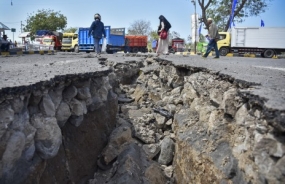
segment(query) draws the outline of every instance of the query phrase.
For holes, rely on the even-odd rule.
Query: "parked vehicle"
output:
[[[174,54],[176,52],[184,52],[185,50],[185,43],[184,39],[178,38],[173,38],[175,39],[171,39],[171,42],[170,40],[168,48],[169,52]],[[154,40],[152,43],[152,49],[155,53],[156,52],[158,41],[159,40]]]
[[[175,38],[171,40],[171,45],[169,49],[169,52],[173,53],[178,52],[183,52],[185,47],[185,44],[184,39],[179,38]]]
[[[275,55],[281,54],[281,52],[285,52],[285,37],[284,35],[285,31],[285,27],[267,27],[269,28],[261,27],[241,27],[239,28],[234,28],[229,32],[220,32],[220,40],[217,42],[219,51],[220,51],[220,55],[224,56],[231,52],[231,53],[244,54],[249,53],[261,55],[263,57],[267,58],[271,58]]]
[[[42,44],[47,45],[52,45],[54,48],[54,50],[61,50],[62,44],[62,40],[63,34],[60,32],[44,30],[38,30],[36,33],[37,36],[35,37],[41,38],[41,40]]]
[[[113,28],[112,30],[110,26],[105,26],[106,36],[106,52],[109,53],[113,53],[118,51],[122,51],[124,50],[125,38],[125,28]],[[79,28],[78,33],[78,48],[79,52],[82,52],[83,51],[88,53],[92,51],[94,51],[94,40],[92,36],[88,37],[89,28]],[[99,43],[100,45],[101,46],[102,46],[103,40],[102,38]]]
[[[131,53],[144,52],[142,53],[148,52],[147,45],[148,44],[148,40],[147,36],[141,35],[126,35],[125,38],[129,40],[129,45],[130,51]]]
[[[78,34],[77,32],[75,33],[63,33],[62,45],[61,50],[64,51],[70,51],[79,52],[78,47]]]

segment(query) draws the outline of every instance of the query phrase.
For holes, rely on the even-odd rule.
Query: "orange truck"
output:
[[[128,39],[129,44],[128,44],[130,52],[134,53],[141,52],[148,52],[147,46],[148,42],[148,40],[147,36],[141,35],[127,35],[126,34],[125,39]]]

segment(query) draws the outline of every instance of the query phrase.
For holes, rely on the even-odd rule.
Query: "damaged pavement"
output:
[[[105,75],[104,82],[106,89],[113,92],[117,97],[117,103],[116,124],[102,150],[94,160],[96,164],[95,172],[92,177],[85,179],[89,184],[114,183],[244,183],[285,183],[284,173],[285,147],[284,143],[285,121],[285,83],[284,60],[270,60],[272,65],[268,65],[269,60],[257,58],[223,58],[218,61],[209,59],[204,60],[196,56],[177,56],[173,55],[157,57],[150,54],[125,54],[103,55],[98,59],[86,54],[73,54],[59,53],[51,60],[51,56],[40,56],[37,63],[28,59],[25,64],[17,63],[16,67],[12,67],[11,63],[16,63],[18,58],[1,58],[1,84],[2,92],[9,95],[17,94],[20,86],[25,86],[25,90],[32,90],[31,84],[40,83],[44,86],[44,81],[55,78],[55,76],[81,74],[87,79],[97,77],[92,72],[99,71],[101,77]],[[90,98],[89,89],[82,86],[76,90],[67,88],[66,92],[76,91],[68,101],[74,116],[78,110],[78,102],[72,98],[84,100]],[[87,110],[83,108],[80,117],[84,117],[90,111],[96,110],[96,106],[87,106]],[[75,120],[68,119],[72,126],[79,127],[85,122],[77,120],[75,115]],[[99,98],[107,98],[102,91],[98,90]],[[61,121],[57,120],[60,128],[65,126]],[[65,117],[64,114],[58,113],[56,117]],[[79,183],[71,179],[70,182]],[[41,71],[45,66],[45,72]]]

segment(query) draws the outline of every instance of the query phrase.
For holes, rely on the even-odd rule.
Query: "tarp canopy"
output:
[[[19,37],[19,38],[28,37],[30,36],[30,32],[24,32],[20,34]]]
[[[10,28],[5,25],[1,22],[0,23],[0,31],[6,30],[10,30]]]

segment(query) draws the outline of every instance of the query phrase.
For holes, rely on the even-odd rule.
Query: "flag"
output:
[[[264,27],[265,25],[263,20],[261,18],[261,27]]]
[[[201,23],[199,28],[199,32],[198,34],[200,37],[202,27],[202,23]]]
[[[233,0],[231,14],[230,18],[230,22],[229,26],[231,29],[231,26],[233,21],[235,8],[237,3],[237,0]],[[233,26],[235,26],[234,24]]]

